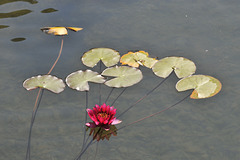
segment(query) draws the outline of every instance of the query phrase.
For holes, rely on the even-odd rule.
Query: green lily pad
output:
[[[131,86],[141,81],[142,77],[142,72],[138,69],[132,67],[124,66],[116,66],[114,67],[108,68],[103,71],[102,74],[104,76],[117,77],[105,82],[106,85],[110,87],[117,87],[115,88],[126,87]]]
[[[179,91],[183,91],[191,89],[195,89],[194,90],[191,95],[190,98],[194,99],[198,99],[207,98],[211,97],[215,95],[221,90],[222,86],[221,82],[217,79],[213,77],[205,75],[193,75],[182,79],[178,81],[176,85],[176,89]]]
[[[168,77],[173,70],[178,78],[181,78],[186,77],[195,73],[196,69],[195,63],[190,60],[183,57],[167,57],[162,59],[161,59],[156,63],[155,64],[152,68],[153,72],[158,76],[164,78]]]
[[[108,67],[112,66],[118,63],[120,58],[119,52],[118,52],[115,50],[108,48],[95,48],[88,51],[83,55],[82,60],[83,64],[89,67],[93,67],[101,60],[107,68]]]
[[[50,75],[37,75],[39,76],[32,77],[28,79],[25,80],[23,84],[23,87],[27,89],[27,90],[31,90],[40,87],[38,88],[43,88],[51,91],[55,93],[59,93],[63,91],[65,87],[64,81],[54,76]]]
[[[105,82],[104,77],[103,77],[96,72],[90,71],[92,70],[88,70],[84,71],[80,70],[79,71],[71,73],[71,74],[67,76],[66,81],[67,84],[70,88],[75,89],[79,91],[88,91],[89,89],[89,87],[88,82],[103,83]]]
[[[144,66],[148,68],[152,68],[152,66],[159,60],[157,60],[154,58],[150,58],[148,53],[144,51],[138,51],[136,52],[129,52],[121,57],[120,61],[122,64],[123,65],[128,65],[134,67],[139,67],[139,65],[140,65]]]

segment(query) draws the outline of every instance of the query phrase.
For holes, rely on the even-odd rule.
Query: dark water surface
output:
[[[22,82],[29,77],[47,73],[57,56],[60,46],[61,38],[41,33],[40,28],[50,26],[66,26],[81,27],[85,29],[76,33],[70,32],[64,39],[63,55],[52,74],[64,79],[69,74],[80,69],[86,69],[80,61],[80,56],[91,48],[102,47],[114,48],[123,54],[130,50],[145,50],[153,57],[182,56],[193,60],[197,66],[197,74],[203,74],[210,75],[219,79],[223,85],[222,91],[214,97],[202,100],[194,100],[188,99],[174,108],[156,116],[119,131],[117,137],[111,137],[110,141],[101,141],[98,145],[97,159],[102,160],[157,160],[240,160],[240,154],[240,102],[240,76],[239,72],[240,48],[240,1],[234,0],[170,0],[106,1],[92,0],[88,1],[64,0],[0,0],[0,44],[1,48],[0,55],[0,89],[0,160],[21,160],[25,158],[30,121],[37,90],[27,91],[22,87]],[[84,127],[85,94],[66,88],[64,92],[58,95],[45,91],[42,101],[33,129],[31,154],[33,160],[73,160],[81,149]],[[149,97],[133,108],[120,118],[123,122],[119,127],[167,107],[181,99],[188,93],[177,93],[174,87],[178,80],[174,74],[168,80]],[[143,69],[144,79],[138,84],[127,89],[115,105],[119,113],[133,103],[162,80],[153,75],[149,69]],[[93,107],[98,101],[98,85],[91,85],[89,105]],[[88,150],[83,159],[93,159],[96,152],[96,143]],[[105,93],[111,90],[106,87],[102,87]],[[114,91],[113,97],[122,90]],[[103,99],[108,95],[104,94]]]

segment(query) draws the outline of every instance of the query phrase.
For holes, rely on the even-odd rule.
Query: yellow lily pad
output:
[[[109,67],[114,65],[118,63],[120,58],[119,52],[118,52],[115,50],[108,48],[94,48],[84,53],[83,57],[82,55],[82,60],[83,64],[89,67],[93,67],[101,60],[106,67]]]
[[[84,28],[70,27],[45,27],[40,29],[47,34],[58,35],[62,36],[63,35],[68,35],[68,33],[67,29],[69,29],[76,32],[81,30]]]
[[[39,88],[43,88],[51,91],[55,93],[59,93],[63,91],[65,87],[65,86],[64,82],[60,79],[54,76],[50,75],[37,75],[39,76],[32,77],[28,79],[25,80],[22,86],[28,90],[30,90],[35,89],[39,87]]]
[[[193,75],[182,79],[178,81],[176,85],[176,89],[179,91],[185,91],[190,89],[194,89],[194,90],[191,95],[190,98],[194,99],[198,99],[207,98],[211,97],[217,94],[221,90],[222,86],[221,82],[217,79],[213,77],[206,75]]]
[[[190,60],[183,57],[164,57],[166,58],[160,59],[157,63],[156,62],[152,68],[153,72],[158,76],[164,78],[168,77],[172,71],[174,71],[177,77],[180,78],[186,77],[195,73],[196,69],[195,63]]]
[[[144,51],[139,51],[135,52],[129,52],[121,57],[120,61],[122,64],[123,65],[128,65],[133,67],[138,68],[140,64],[141,65],[144,66],[148,68],[152,68],[152,66],[158,61],[154,58],[150,58],[148,53]]]

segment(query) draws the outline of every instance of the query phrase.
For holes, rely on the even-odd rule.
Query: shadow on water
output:
[[[3,18],[10,18],[22,16],[32,12],[32,11],[27,9],[24,9],[15,11],[11,12],[5,13],[0,13],[0,19]]]
[[[27,2],[33,4],[35,4],[39,2],[35,0],[1,0],[0,2],[0,6],[1,5],[9,3],[22,1],[23,2]]]
[[[6,25],[0,25],[0,29],[8,28],[10,26]]]
[[[49,13],[59,11],[53,8],[48,8],[43,10],[42,9],[41,13]]]

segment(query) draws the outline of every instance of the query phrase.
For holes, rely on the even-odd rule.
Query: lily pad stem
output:
[[[151,90],[147,93],[141,98],[138,100],[133,104],[129,107],[116,118],[118,118],[125,114],[125,113],[133,107],[144,99],[149,95],[160,86],[162,85],[160,84],[163,84],[168,78],[169,76],[170,78],[170,74],[168,77],[164,79],[157,85]]]
[[[99,87],[99,105],[101,105],[101,90],[102,84],[100,82]],[[99,73],[103,72],[102,71],[102,61],[100,61],[99,70],[100,70]]]
[[[38,108],[39,108],[43,93],[44,90],[41,88],[40,87],[35,103],[34,108],[32,114],[31,122],[29,131],[28,142],[27,150],[26,155],[26,160],[30,160],[30,156],[31,136],[33,124],[35,120],[36,115]]]
[[[85,114],[85,118],[84,129],[85,127],[86,122],[87,124],[87,115],[88,101],[88,91],[86,91],[86,103]],[[86,130],[85,128],[84,131],[84,136],[81,152],[85,146],[86,142],[87,144],[86,135]]]
[[[135,121],[124,126],[118,129],[118,132],[119,130],[134,124],[138,122],[142,121],[148,118],[152,117],[161,113],[177,105],[182,102],[186,99],[191,95],[191,93],[189,94],[179,101],[169,107],[166,108],[160,111],[155,113],[148,116]]]
[[[115,105],[114,104],[120,96],[124,93],[127,88],[126,86],[122,91],[115,99],[112,103],[111,106]]]
[[[63,46],[63,40],[64,36],[62,36],[62,38],[60,50],[57,58],[51,68],[47,74],[50,74],[58,61],[61,55]]]
[[[83,155],[88,148],[92,143],[93,141],[97,136],[101,129],[101,126],[99,129],[93,137],[93,138],[87,145],[80,153],[79,156],[74,160],[80,160],[82,155]]]
[[[107,102],[110,96],[115,88],[116,87],[112,87],[111,91],[109,92],[108,96],[105,101],[105,104],[107,104]]]
[[[40,88],[37,95],[35,102],[34,108],[33,109],[31,122],[30,127],[28,141],[27,151],[26,156],[26,160],[30,160],[30,152],[31,136],[33,124],[36,116],[36,114],[40,104],[43,92],[43,90],[44,89]],[[47,74],[48,75],[50,74],[58,61],[61,55],[63,46],[63,35],[62,37],[60,50],[58,56],[53,65]]]

